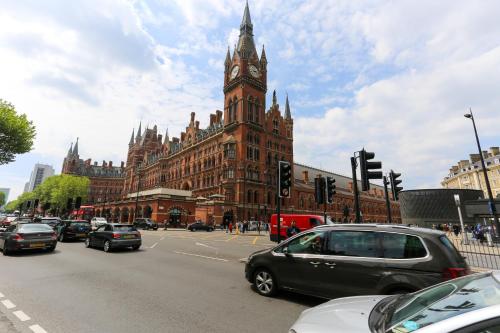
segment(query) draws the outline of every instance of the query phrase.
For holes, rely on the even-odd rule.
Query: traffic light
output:
[[[72,208],[73,200],[72,198],[68,198],[66,208],[67,211],[70,211]]]
[[[75,203],[75,209],[79,209],[81,205],[82,199],[81,197],[77,197]]]
[[[396,173],[392,170],[391,170],[389,175],[392,193],[393,194],[393,198],[394,200],[398,200],[399,198],[399,192],[404,188],[399,186],[398,185],[402,183],[402,180],[396,179],[402,175],[400,173]]]
[[[315,178],[315,200],[317,204],[324,204],[325,200],[324,196],[325,192],[325,178],[323,177],[319,177]]]
[[[279,175],[278,173],[279,181],[279,186],[278,191],[280,199],[281,198],[289,198],[290,196],[291,178],[291,166],[289,162],[283,161],[279,161]]]
[[[327,202],[328,204],[332,204],[333,202],[333,197],[336,193],[335,188],[336,188],[335,181],[336,183],[336,179],[332,177],[326,177],[327,196]]]
[[[382,179],[382,171],[371,171],[369,170],[380,169],[382,168],[382,163],[377,161],[368,161],[375,157],[375,153],[371,152],[366,152],[364,149],[359,152],[360,163],[361,179],[362,191],[366,191],[370,189],[370,185],[369,180],[372,179]]]

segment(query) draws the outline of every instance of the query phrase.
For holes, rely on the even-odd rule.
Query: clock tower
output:
[[[253,30],[248,3],[246,3],[243,18],[240,27],[240,31],[239,40],[231,57],[229,47],[226,55],[224,77],[224,125],[228,126],[251,122],[256,125],[262,125],[264,121],[265,107],[265,97],[267,89],[267,60],[263,46],[260,58],[257,53],[253,37]]]

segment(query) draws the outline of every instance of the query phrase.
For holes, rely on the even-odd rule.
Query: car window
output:
[[[468,326],[454,331],[451,333],[500,333],[500,317],[496,317],[498,318],[495,318],[479,322]]]
[[[113,230],[111,225],[107,225],[104,227],[104,231],[112,231]]]
[[[310,218],[309,220],[311,228],[312,227],[313,227],[321,225],[321,221],[315,218]]]
[[[331,231],[329,237],[327,249],[327,254],[334,255],[343,256],[366,257],[380,257],[379,244],[378,236],[375,232],[365,231]]]
[[[52,232],[53,230],[51,227],[45,224],[24,224],[19,226],[19,231],[22,232],[30,231],[37,232],[45,232],[49,231]]]
[[[402,234],[392,233],[382,233],[383,251],[385,258],[396,259],[400,259],[421,258],[426,256],[427,252],[419,237],[415,236]]]
[[[323,252],[323,248],[326,232],[324,231],[315,231],[300,236],[294,239],[287,243],[288,253],[293,254],[319,254]]]
[[[104,228],[107,226],[100,226],[100,227],[95,230],[97,231],[104,231]]]
[[[118,226],[114,226],[113,229],[115,231],[137,231],[137,230],[134,226],[120,225]]]
[[[440,321],[471,311],[477,310],[492,305],[500,304],[500,283],[489,274],[482,275],[473,275],[453,280],[424,290],[413,294],[408,294],[401,297],[399,301],[395,304],[395,311],[388,317],[387,328],[386,332],[396,333],[403,332],[411,332]]]

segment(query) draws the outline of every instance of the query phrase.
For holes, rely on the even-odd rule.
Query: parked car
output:
[[[58,217],[42,217],[40,223],[46,224],[53,228],[55,230],[57,226],[61,223],[61,219]]]
[[[106,224],[107,224],[107,222],[106,218],[102,217],[93,217],[90,222],[91,224],[92,229],[96,229],[100,226]]]
[[[356,333],[395,332],[441,333],[445,332],[466,333],[495,333],[500,332],[500,271],[470,275],[445,282],[414,293],[391,296],[360,296],[336,299],[304,311],[288,332],[293,333],[338,333],[351,332]]]
[[[63,242],[67,240],[75,239],[77,240],[86,239],[90,230],[90,223],[85,220],[65,220],[60,223],[56,228],[59,242]]]
[[[288,214],[280,214],[280,239],[283,240],[287,238],[286,230],[291,225],[292,221],[296,221],[296,227],[303,231],[313,228],[320,225],[329,224],[334,224],[328,217],[326,223],[323,216],[317,215]],[[277,220],[277,214],[272,214],[270,222],[271,229],[270,234],[270,240],[276,242],[278,241]]]
[[[143,229],[148,230],[152,229],[153,230],[157,230],[158,228],[158,224],[149,218],[136,218],[133,224],[137,229]]]
[[[50,252],[56,248],[57,242],[57,235],[48,225],[36,223],[30,224],[18,224],[9,226],[6,231],[0,233],[0,247],[3,251],[3,255],[7,255],[15,251],[29,250],[34,249],[45,249]]]
[[[270,249],[259,251],[249,256],[245,271],[247,280],[253,284],[260,295],[271,296],[281,289],[286,289],[329,299],[338,297],[360,295],[405,293],[412,292],[449,279],[469,274],[470,270],[466,262],[443,232],[429,229],[391,225],[361,224],[343,224],[321,226],[301,233]]]
[[[209,232],[213,231],[214,229],[215,228],[211,225],[204,224],[203,222],[199,221],[198,221],[188,225],[187,230],[194,232],[199,230],[203,230]]]
[[[134,250],[138,250],[140,248],[142,241],[140,232],[133,226],[128,224],[107,224],[101,226],[96,230],[89,233],[85,242],[86,248],[95,247],[102,247],[106,253],[113,249],[130,247]]]
[[[7,227],[14,223],[17,219],[19,217],[15,216],[9,215],[2,220],[1,225],[3,227]]]

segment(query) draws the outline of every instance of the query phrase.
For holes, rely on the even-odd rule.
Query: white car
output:
[[[361,296],[336,299],[304,311],[289,331],[289,333],[345,333],[407,333],[411,332],[422,333],[500,333],[500,271],[475,274],[444,282],[434,286],[409,294],[386,296]]]
[[[100,226],[106,224],[107,224],[107,220],[103,217],[93,217],[91,220],[91,227],[92,229],[96,229]]]

